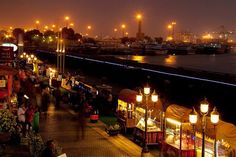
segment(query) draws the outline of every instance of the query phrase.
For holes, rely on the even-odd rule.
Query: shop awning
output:
[[[0,75],[14,75],[18,73],[19,72],[15,69],[9,66],[1,65],[0,66]]]
[[[133,103],[131,102],[135,103],[136,101],[136,95],[139,93],[133,90],[128,89],[124,89],[120,91],[119,96],[118,98],[123,101],[130,103]]]
[[[165,112],[167,118],[171,118],[176,120],[182,123],[189,122],[189,114],[192,110],[188,108],[174,104],[173,104],[169,106],[168,106],[166,110],[166,114]]]

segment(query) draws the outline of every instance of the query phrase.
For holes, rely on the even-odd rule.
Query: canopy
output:
[[[130,103],[135,103],[136,101],[136,95],[139,93],[133,90],[128,89],[124,89],[120,91],[119,96],[118,98],[123,101]]]
[[[174,104],[170,105],[169,105],[166,110],[166,114],[165,114],[167,118],[171,118],[179,121],[182,123],[189,122],[189,114],[192,110],[188,108]]]

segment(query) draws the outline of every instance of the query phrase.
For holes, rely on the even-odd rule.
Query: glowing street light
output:
[[[36,27],[37,31],[39,28],[40,21],[38,20],[35,21]]]
[[[118,29],[116,28],[114,28],[113,32],[114,30],[114,38],[116,38],[116,36]]]
[[[89,30],[93,29],[92,28],[91,25],[88,25],[87,28]]]
[[[136,18],[138,21],[138,31],[136,35],[137,39],[142,39],[142,37],[143,37],[141,28],[142,18],[143,18],[141,14],[137,14],[136,17]]]
[[[200,112],[202,116],[201,124],[202,126],[202,155],[200,156],[205,157],[205,139],[206,121],[206,116],[208,115],[209,109],[209,103],[205,97],[204,100],[200,102]],[[218,124],[219,120],[219,114],[216,109],[216,107],[214,107],[213,111],[212,111],[210,116],[211,122],[214,126],[214,132],[215,130],[215,126]],[[198,115],[194,108],[193,110],[189,115],[189,121],[193,126],[194,127],[197,123],[198,119]],[[215,135],[214,144],[214,157],[218,156],[217,155],[216,144],[216,137]],[[196,155],[196,148],[195,144],[196,140],[195,131],[195,127],[194,130],[194,145],[195,157]],[[216,136],[216,131],[215,134]]]
[[[158,96],[155,91],[156,90],[154,90],[151,95],[151,90],[149,86],[145,86],[143,89],[143,93],[141,92],[137,95],[136,96],[136,101],[139,103],[143,102],[143,100],[144,100],[145,106],[145,127],[144,134],[143,145],[142,152],[141,156],[149,156],[149,151],[147,145],[147,128],[148,114],[147,116],[148,106],[149,104],[147,103],[151,102],[149,100],[150,98],[152,102],[155,103],[158,101]],[[142,98],[144,97],[144,99]]]
[[[70,23],[70,27],[74,27],[74,23]]]
[[[126,36],[125,35],[125,33],[126,25],[124,24],[121,25],[122,31],[122,37]]]
[[[66,22],[66,26],[68,29],[68,22],[70,19],[70,17],[69,16],[65,16],[64,18]]]

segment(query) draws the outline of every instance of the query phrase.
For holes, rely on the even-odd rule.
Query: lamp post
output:
[[[122,37],[126,36],[125,35],[125,31],[126,25],[124,24],[121,25],[122,33]]]
[[[38,20],[35,21],[36,27],[37,31],[39,28],[40,21]]]
[[[173,22],[171,23],[172,27],[172,37],[174,41],[175,39],[175,28],[176,22]]]
[[[194,141],[194,157],[196,157],[197,156],[196,151],[196,132],[195,127],[197,122],[198,116],[197,112],[196,111],[194,107],[192,111],[189,115],[189,120],[193,127]]]
[[[116,34],[118,30],[117,28],[114,28],[113,32],[114,30],[114,38],[116,38]]]
[[[205,157],[205,139],[206,121],[206,117],[208,114],[209,108],[209,104],[206,98],[204,98],[204,100],[200,102],[200,112],[202,116],[201,120],[202,134],[202,157]],[[211,113],[211,122],[214,126],[214,135],[215,133],[216,134],[215,130],[215,126],[218,124],[219,120],[219,114],[216,109],[216,107],[214,107],[213,111]],[[194,126],[197,122],[197,113],[194,108],[194,110],[189,115],[189,119],[190,123]],[[218,156],[217,155],[216,148],[216,135],[215,134],[214,146],[214,157]],[[195,134],[194,137],[194,143],[195,145],[196,138]],[[195,156],[196,154],[196,147],[194,146]],[[195,128],[194,131],[195,133]]]
[[[65,16],[64,18],[66,22],[66,28],[68,28],[68,23],[70,19],[70,17],[69,16]]]
[[[145,129],[144,136],[143,145],[142,152],[141,156],[143,157],[144,156],[148,156],[149,152],[147,145],[147,121],[148,117],[147,112],[148,108],[149,100],[151,97],[151,101],[155,103],[156,102],[158,101],[158,96],[155,91],[155,89],[151,95],[150,92],[151,94],[151,90],[149,86],[146,86],[145,88],[144,86],[143,93],[140,92],[136,97],[136,101],[140,103],[141,103],[143,99],[143,94],[145,98],[144,100],[145,106]]]
[[[138,22],[138,31],[136,37],[137,39],[141,39],[142,37],[142,29],[141,31],[142,27],[141,29],[142,21],[142,15],[141,14],[137,14],[136,17],[136,18]]]
[[[214,157],[217,157],[216,140],[217,140],[216,137],[216,125],[218,124],[219,120],[219,112],[218,114],[217,110],[215,106],[213,110],[211,113],[211,122],[214,126]]]

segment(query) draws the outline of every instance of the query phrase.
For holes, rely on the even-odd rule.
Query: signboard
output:
[[[6,80],[0,80],[0,87],[6,87]]]
[[[14,58],[13,47],[8,47],[0,46],[0,61],[2,61],[6,62],[14,60]]]

